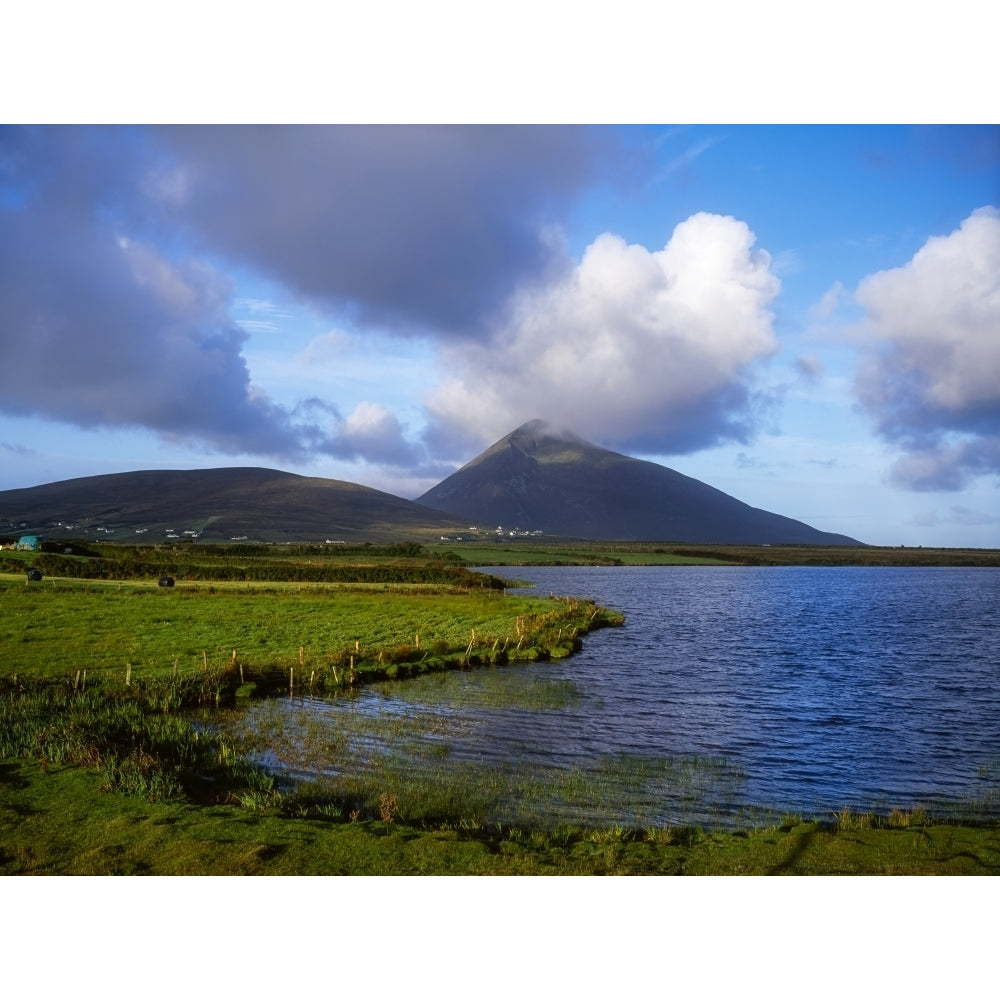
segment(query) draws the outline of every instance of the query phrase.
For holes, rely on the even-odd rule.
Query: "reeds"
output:
[[[230,740],[198,731],[181,712],[204,701],[207,694],[205,681],[146,682],[134,677],[129,687],[77,689],[70,685],[39,682],[0,683],[0,757],[33,760],[43,765],[85,765],[99,770],[104,790],[156,800],[183,797],[212,783],[224,799],[240,788],[266,793],[273,790],[274,780],[251,765]]]

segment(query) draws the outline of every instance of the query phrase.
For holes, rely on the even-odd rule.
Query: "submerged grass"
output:
[[[458,685],[451,683],[452,678],[442,674],[415,677],[405,685],[382,683],[374,686],[372,690],[385,698],[415,705],[434,705],[437,709],[450,708],[518,708],[528,710],[540,710],[562,708],[581,700],[582,692],[574,681],[540,674],[525,666],[514,666],[509,672],[478,671],[468,676],[465,683]]]

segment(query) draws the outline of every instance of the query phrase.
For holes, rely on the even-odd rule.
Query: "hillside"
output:
[[[123,541],[162,541],[170,535],[192,538],[195,531],[202,541],[231,539],[374,542],[404,539],[421,540],[455,532],[468,523],[407,500],[357,484],[259,468],[222,468],[218,469],[143,471],[79,478],[28,488],[0,492],[0,535],[34,531],[50,537],[85,537]]]
[[[582,538],[616,540],[668,540],[699,543],[855,545],[863,544],[847,536],[820,531],[802,522],[750,506],[702,482],[655,463],[634,459],[599,447],[567,433],[557,433],[540,421],[529,422],[506,436],[461,469],[417,499],[420,504],[493,526]]]

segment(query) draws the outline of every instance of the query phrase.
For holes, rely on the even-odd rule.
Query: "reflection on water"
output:
[[[439,782],[480,769],[493,796],[489,820],[519,818],[533,794],[548,817],[577,820],[602,818],[631,823],[720,822],[743,817],[750,805],[769,811],[825,816],[847,805],[856,810],[925,807],[944,813],[977,805],[984,812],[1000,812],[997,775],[1000,752],[1000,572],[988,569],[651,567],[647,568],[517,568],[517,577],[537,582],[537,591],[590,597],[626,613],[625,628],[603,630],[586,638],[582,653],[556,663],[436,675],[370,689],[334,701],[284,701],[255,706],[247,720],[269,747],[260,758],[286,778],[348,777],[375,770],[393,780]]]

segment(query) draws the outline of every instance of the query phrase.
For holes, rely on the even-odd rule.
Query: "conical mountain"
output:
[[[820,531],[802,522],[750,506],[702,482],[655,463],[631,458],[605,449],[536,420],[523,425],[417,499],[420,504],[477,522],[568,537],[611,540],[657,540],[702,543],[851,545],[863,544],[847,536]]]

